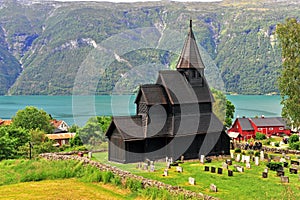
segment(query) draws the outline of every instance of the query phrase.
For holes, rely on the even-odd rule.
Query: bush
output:
[[[275,142],[275,147],[280,147],[280,142]]]
[[[260,156],[260,152],[256,151],[254,155],[256,156],[254,157],[259,157]]]
[[[269,162],[269,164],[268,162],[266,166],[271,170],[276,171],[280,169],[282,169],[282,167],[283,167],[281,162]]]
[[[258,132],[256,132],[255,139],[258,140],[262,140],[266,139],[266,135],[262,133]]]
[[[114,177],[114,174],[112,172],[108,171],[107,172],[103,172],[102,175],[102,179],[104,184],[111,182],[111,181]]]
[[[130,178],[126,179],[126,181],[125,188],[129,188],[131,191],[132,192],[136,192],[140,189],[142,189],[142,183],[140,181],[131,179],[132,178]]]
[[[234,152],[237,153],[241,153],[241,149],[240,148],[236,148]]]
[[[293,150],[300,150],[300,141],[292,143],[289,144],[289,148]]]
[[[294,134],[290,136],[289,139],[289,144],[295,143],[299,141],[299,136],[296,134]]]

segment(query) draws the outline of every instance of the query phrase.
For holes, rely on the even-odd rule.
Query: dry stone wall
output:
[[[288,154],[292,154],[299,155],[300,153],[300,151],[296,150],[283,149],[279,148],[271,147],[262,146],[262,148],[260,150],[267,152],[276,153],[282,154],[283,153]],[[236,143],[235,146],[236,148],[245,149],[245,144],[243,143]]]
[[[122,183],[126,183],[126,179],[130,178],[136,180],[141,181],[143,188],[151,187],[155,187],[161,189],[165,189],[169,191],[171,193],[176,195],[177,194],[184,194],[185,198],[194,198],[199,199],[210,200],[217,199],[217,198],[202,194],[202,193],[193,192],[193,191],[186,190],[177,186],[173,186],[159,181],[148,179],[141,176],[135,175],[127,171],[125,171],[113,166],[97,162],[89,159],[90,158],[71,155],[67,155],[52,153],[47,153],[43,154],[40,154],[40,156],[48,160],[77,160],[87,165],[89,165],[93,166],[97,168],[101,171],[109,171],[116,175],[120,177],[122,181]]]

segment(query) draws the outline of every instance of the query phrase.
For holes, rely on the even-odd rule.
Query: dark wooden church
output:
[[[203,155],[213,155],[230,154],[230,139],[224,130],[222,122],[218,119],[212,111],[212,104],[214,100],[204,74],[204,65],[192,29],[192,21],[190,21],[190,26],[188,35],[185,41],[184,46],[177,64],[177,70],[169,70],[159,71],[159,73],[156,84],[151,84],[141,85],[135,101],[137,110],[135,116],[114,117],[107,131],[106,135],[109,140],[109,160],[122,163],[128,163],[145,161],[146,159],[153,160],[163,159],[167,157],[175,160],[179,158],[183,155],[185,159],[196,159]]]

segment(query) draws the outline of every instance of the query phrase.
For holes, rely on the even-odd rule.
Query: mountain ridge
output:
[[[120,92],[120,88],[128,93],[135,91],[139,84],[154,82],[158,70],[173,68],[180,52],[188,29],[188,20],[192,18],[195,35],[201,51],[205,58],[207,67],[205,72],[211,86],[229,93],[250,94],[260,94],[277,93],[276,79],[280,73],[281,65],[280,47],[274,34],[276,23],[282,23],[288,17],[299,17],[298,10],[300,6],[298,2],[277,1],[273,0],[257,1],[243,1],[225,0],[221,2],[208,3],[150,2],[126,4],[118,4],[103,2],[45,2],[26,5],[26,1],[15,1],[1,0],[0,5],[0,62],[0,75],[1,95],[57,95],[84,94],[110,94],[116,92]]]

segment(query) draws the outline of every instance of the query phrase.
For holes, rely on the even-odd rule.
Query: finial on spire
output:
[[[190,28],[192,28],[192,19],[190,19]]]

